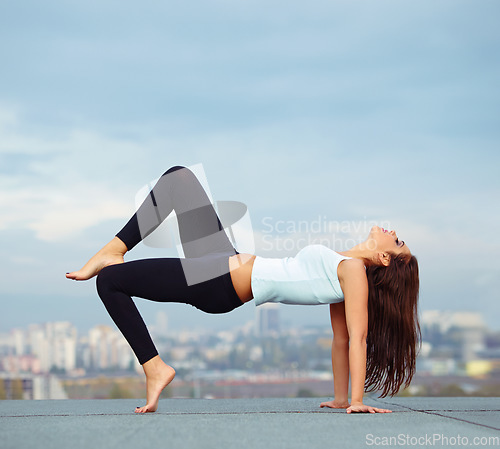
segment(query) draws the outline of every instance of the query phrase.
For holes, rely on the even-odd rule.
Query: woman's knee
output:
[[[177,171],[183,169],[186,171],[190,171],[190,170],[183,166],[174,166],[170,168],[161,176],[164,176]]]
[[[188,189],[195,183],[197,186],[199,182],[195,174],[188,168],[183,166],[173,166],[163,174],[161,178],[162,181],[168,181],[170,186],[174,186],[177,188],[184,188]]]
[[[111,291],[116,290],[116,274],[114,268],[113,270],[114,265],[109,265],[111,266],[104,267],[99,273],[96,280],[96,285],[97,291],[102,300],[106,295],[106,293]]]
[[[165,172],[160,179],[158,183],[159,188],[173,194],[173,192],[182,192],[182,196],[184,197],[193,191],[197,192],[200,186],[198,179],[194,173],[189,168],[181,166],[174,166]]]

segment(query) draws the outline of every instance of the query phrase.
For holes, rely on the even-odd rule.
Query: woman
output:
[[[164,173],[137,211],[120,232],[78,271],[65,274],[68,279],[85,280],[97,275],[97,290],[111,317],[131,346],[145,372],[147,389],[147,405],[135,409],[136,413],[156,412],[160,394],[175,376],[175,370],[161,360],[144,322],[132,300],[133,296],[161,302],[183,302],[209,313],[226,313],[255,298],[257,305],[270,301],[297,304],[329,304],[333,332],[332,355],[335,400],[322,403],[320,407],[345,408],[348,412],[390,412],[363,404],[363,391],[382,390],[382,396],[395,394],[403,383],[408,386],[415,371],[416,350],[420,331],[417,319],[418,265],[405,243],[398,239],[395,232],[373,227],[367,239],[350,250],[338,253],[320,245],[311,245],[300,251],[295,258],[269,259],[238,253],[229,240],[210,201],[198,180],[188,168],[176,166]],[[160,258],[124,262],[124,254],[157,228],[174,209],[176,213],[185,258]],[[351,403],[348,402],[349,373],[351,380]]]

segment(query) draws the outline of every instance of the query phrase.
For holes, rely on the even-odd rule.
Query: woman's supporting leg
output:
[[[143,364],[158,354],[144,322],[132,298],[137,297],[158,302],[175,302],[189,304],[208,313],[216,314],[229,312],[242,304],[232,286],[229,273],[208,280],[194,285],[188,285],[184,275],[184,263],[200,266],[205,264],[211,267],[215,265],[228,265],[228,256],[222,255],[215,257],[208,256],[203,258],[184,260],[172,258],[144,259],[106,267],[102,270],[97,278],[97,290],[109,314],[132,348],[140,363]]]
[[[242,304],[233,287],[229,273],[189,286],[184,275],[185,264],[195,265],[197,270],[205,264],[210,268],[220,265],[220,271],[228,262],[228,254],[218,254],[197,258],[184,260],[173,258],[165,258],[138,260],[110,266],[103,268],[97,278],[97,290],[109,314],[130,345],[143,368],[147,378],[147,403],[146,408],[137,409],[140,412],[156,410],[158,399],[163,388],[170,383],[174,375],[173,369],[162,362],[145,324],[131,296],[133,296],[160,302],[177,302],[189,304],[208,313],[227,313]]]
[[[163,390],[173,379],[175,375],[175,370],[161,360],[147,328],[131,296],[125,292],[128,286],[127,281],[131,282],[135,289],[140,290],[141,284],[147,286],[148,279],[140,277],[151,273],[154,282],[158,280],[147,268],[140,269],[140,265],[134,269],[134,265],[141,261],[109,266],[102,269],[97,278],[97,287],[98,293],[109,314],[130,345],[143,368],[146,378],[146,405],[142,407],[137,407],[135,413],[155,412],[157,410],[159,398]]]
[[[159,356],[155,356],[143,365],[143,368],[146,375],[146,389],[147,403],[145,406],[136,408],[135,413],[143,413],[154,412],[157,410],[159,398],[164,388],[172,381],[175,376],[175,370],[170,366],[164,363]]]

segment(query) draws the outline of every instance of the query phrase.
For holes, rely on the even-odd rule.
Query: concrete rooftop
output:
[[[500,398],[409,398],[367,399],[366,404],[394,410],[392,414],[346,414],[344,410],[320,409],[318,404],[327,398],[294,398],[271,399],[163,399],[156,414],[138,415],[133,413],[135,407],[142,404],[142,400],[84,400],[0,401],[0,449],[105,448],[159,447],[173,449],[196,448],[257,448],[261,449],[288,448],[354,448],[387,446],[392,442],[392,446],[420,447],[425,446],[459,446],[500,447]]]

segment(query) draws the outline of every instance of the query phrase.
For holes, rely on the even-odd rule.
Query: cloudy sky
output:
[[[293,255],[306,240],[325,239],[337,250],[346,249],[340,238],[357,239],[367,224],[378,223],[394,228],[419,259],[421,276],[421,309],[480,311],[491,328],[499,329],[500,295],[498,288],[500,240],[498,233],[500,188],[499,61],[498,1],[318,1],[173,1],[49,0],[42,2],[30,1],[0,3],[0,290],[2,305],[0,331],[42,321],[70,320],[83,329],[99,323],[111,323],[95,291],[95,281],[77,283],[66,280],[63,273],[77,269],[118,230],[135,208],[134,199],[139,189],[173,165],[202,165],[215,200],[239,200],[248,206],[259,256]],[[249,305],[223,317],[212,317],[182,305],[160,305],[137,300],[148,322],[153,323],[156,310],[166,310],[171,327],[227,327],[253,319],[254,307]],[[328,324],[327,308],[282,306],[282,319],[289,324]],[[140,246],[128,255],[129,259],[170,255],[169,251]]]

